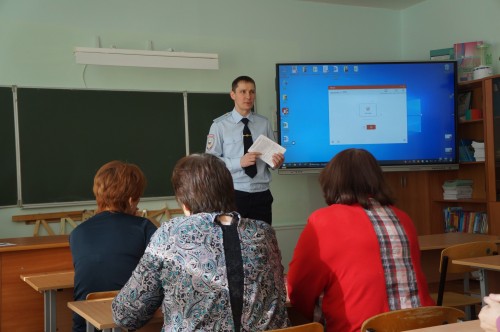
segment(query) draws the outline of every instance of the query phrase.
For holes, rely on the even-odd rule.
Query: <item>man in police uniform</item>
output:
[[[240,76],[233,81],[230,95],[235,104],[234,109],[230,112],[214,120],[207,138],[206,152],[216,155],[224,161],[232,176],[233,180],[238,211],[243,217],[265,221],[270,224],[272,223],[272,207],[273,197],[269,189],[269,184],[271,180],[271,173],[267,164],[259,158],[261,153],[253,152],[244,153],[243,133],[245,118],[248,119],[248,126],[254,141],[261,135],[266,136],[274,141],[274,135],[268,119],[251,111],[254,105],[256,90],[254,80],[247,76]],[[284,154],[278,153],[273,155],[274,168],[278,168],[284,163]],[[245,169],[254,165],[258,168],[255,176],[248,175]]]

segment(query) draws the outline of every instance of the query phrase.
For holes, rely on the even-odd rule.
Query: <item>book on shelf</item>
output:
[[[458,94],[457,102],[457,106],[459,121],[463,122],[467,120],[467,111],[470,110],[472,97],[472,91],[466,91]]]
[[[454,48],[450,47],[451,48],[446,48],[430,50],[430,60],[453,60],[455,59],[454,54]]]
[[[444,228],[445,232],[458,232],[469,233],[488,234],[488,222],[487,213],[480,211],[466,211],[461,207],[448,207],[443,209],[444,215]]]
[[[472,147],[472,143],[473,141],[469,139],[460,139],[459,146],[459,161],[462,162],[471,162],[476,161],[474,154],[474,148]]]
[[[443,190],[443,199],[447,200],[470,199],[472,198],[473,188],[473,180],[467,179],[456,179],[452,180],[448,180],[444,182],[442,186]]]
[[[472,186],[473,184],[473,180],[471,179],[454,179],[450,180],[446,180],[443,184],[443,189],[444,187],[449,188],[454,188],[462,186]]]
[[[454,44],[454,49],[455,59],[457,60],[458,74],[458,82],[463,82],[468,81],[473,79],[473,69],[481,65],[481,49],[483,45],[483,41],[474,41],[472,42],[458,43]]]
[[[474,151],[474,157],[475,161],[485,161],[485,155],[484,142],[474,141],[473,142],[472,140],[471,145]]]
[[[464,193],[444,193],[443,195],[443,199],[448,200],[452,200],[467,199],[471,199],[472,197],[472,191]]]

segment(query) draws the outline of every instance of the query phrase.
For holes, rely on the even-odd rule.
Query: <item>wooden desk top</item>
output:
[[[14,238],[8,238],[0,239],[0,243],[11,243],[15,245],[7,246],[0,246],[0,253],[5,252],[17,251],[30,250],[52,248],[65,247],[69,247],[69,235],[56,235],[54,236],[26,237]]]
[[[472,258],[468,258],[452,260],[453,264],[470,266],[484,269],[500,271],[500,255],[492,255],[490,256],[476,257]]]
[[[441,250],[448,247],[452,245],[478,241],[492,241],[496,242],[500,244],[500,237],[495,235],[488,235],[468,233],[444,233],[442,234],[423,235],[418,237],[420,249],[422,251],[430,250],[434,250],[438,249]]]
[[[80,301],[68,302],[68,307],[92,324],[95,327],[99,329],[109,329],[117,326],[114,322],[112,316],[111,305],[113,298],[108,298],[102,299]],[[147,323],[163,322],[163,315],[161,309],[158,309],[151,320]]]
[[[106,299],[101,299],[80,301],[68,302],[68,307],[89,322],[95,327],[100,330],[112,328],[116,326],[112,318],[111,305],[113,298],[108,298]]]
[[[59,271],[39,273],[35,274],[23,275],[20,276],[23,281],[24,281],[37,291],[42,292],[48,290],[65,289],[74,287],[74,271],[68,270],[70,271]]]
[[[465,332],[485,332],[480,328],[480,324],[479,320],[472,320],[474,321],[469,321],[457,323],[442,325],[431,327],[418,329],[407,331],[408,332]]]

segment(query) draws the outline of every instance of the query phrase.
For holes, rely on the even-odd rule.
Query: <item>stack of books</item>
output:
[[[485,161],[485,157],[484,142],[472,141],[471,145],[474,150],[474,157],[475,161]]]
[[[488,234],[488,229],[487,215],[485,212],[475,211],[464,211],[462,207],[448,207],[444,209],[444,228],[445,232],[458,232],[471,233]]]
[[[473,180],[463,179],[457,179],[453,180],[446,180],[442,186],[443,190],[443,199],[448,200],[468,199],[472,198],[473,187]]]

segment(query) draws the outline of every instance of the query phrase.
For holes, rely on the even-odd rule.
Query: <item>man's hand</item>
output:
[[[257,164],[256,163],[256,160],[260,157],[261,153],[257,152],[249,152],[242,156],[242,157],[240,160],[240,164],[242,168]]]
[[[280,168],[284,161],[284,155],[281,153],[275,153],[272,158],[274,166],[273,169],[275,169]]]

